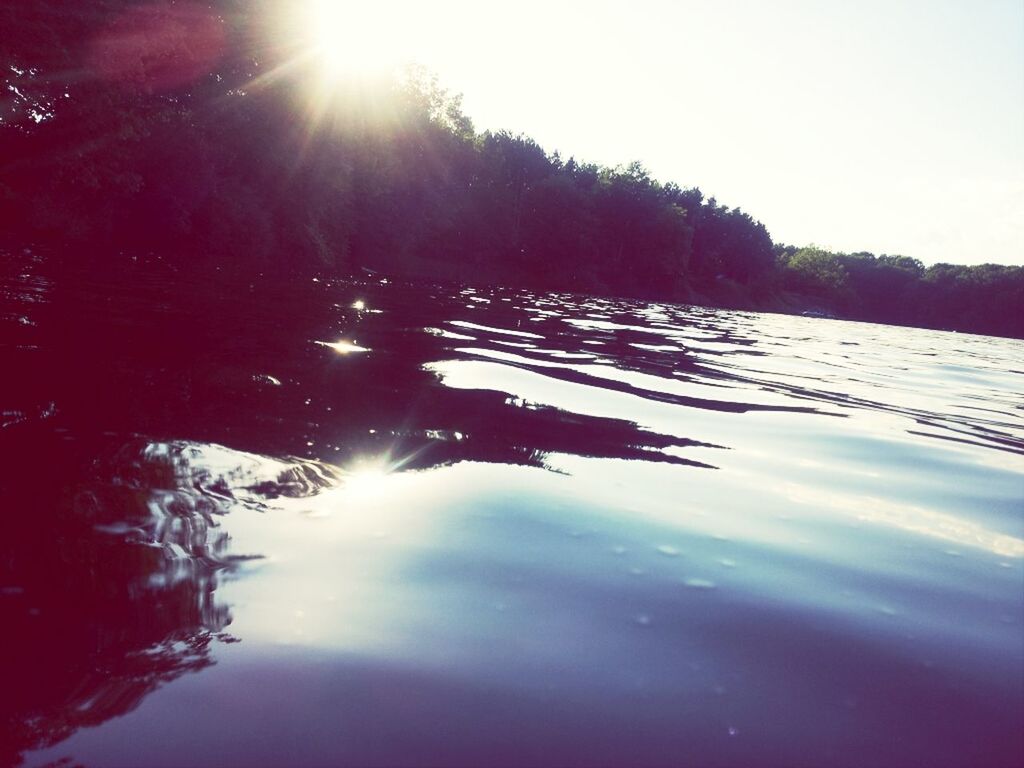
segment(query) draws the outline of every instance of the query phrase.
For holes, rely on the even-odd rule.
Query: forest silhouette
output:
[[[7,246],[43,247],[52,259],[99,271],[116,268],[127,259],[158,261],[180,270],[223,270],[279,276],[381,273],[417,280],[498,285],[797,313],[1000,335],[1024,337],[1024,266],[925,264],[906,256],[846,253],[774,243],[766,226],[738,207],[728,207],[699,189],[656,180],[639,162],[613,169],[548,152],[526,135],[475,130],[459,101],[425,70],[411,67],[392,79],[321,84],[294,46],[269,44],[262,31],[281,4],[235,0],[183,3],[106,0],[70,6],[53,0],[3,1],[0,5],[0,193]]]

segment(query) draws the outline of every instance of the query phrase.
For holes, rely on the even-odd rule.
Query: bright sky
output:
[[[700,188],[729,206],[739,206],[766,224],[776,242],[909,255],[928,263],[1024,263],[1024,0],[690,0],[459,2],[381,3],[369,23],[390,34],[390,42],[437,73],[445,87],[464,94],[464,107],[479,129],[523,131],[549,150],[610,166],[640,159],[658,179]]]

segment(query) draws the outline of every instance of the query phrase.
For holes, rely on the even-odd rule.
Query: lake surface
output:
[[[60,276],[35,254],[7,251],[0,276],[0,484],[4,535],[0,541],[0,764],[118,766],[335,765],[1009,766],[1024,763],[1024,348],[1021,341],[836,321],[502,290],[423,288],[368,282],[189,280],[158,268],[128,269],[113,279]]]

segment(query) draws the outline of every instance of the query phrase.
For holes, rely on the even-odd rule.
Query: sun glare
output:
[[[405,52],[401,21],[395,14],[393,4],[354,0],[307,0],[305,25],[313,48],[312,52],[321,67],[321,75],[330,80],[364,79],[385,76],[393,72],[402,62]]]
[[[374,463],[368,461],[356,466],[351,473],[347,475],[345,482],[345,491],[348,495],[362,497],[373,495],[380,493],[390,473],[387,464],[382,462]]]

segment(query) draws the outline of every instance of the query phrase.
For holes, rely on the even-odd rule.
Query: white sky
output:
[[[498,3],[435,1],[379,7],[377,23],[405,53],[436,71],[445,87],[464,94],[464,107],[479,129],[523,131],[549,150],[608,166],[640,159],[658,179],[700,188],[729,206],[739,206],[766,224],[776,242],[910,255],[928,263],[1024,263],[1024,0],[636,0],[632,2],[568,1]]]

